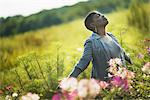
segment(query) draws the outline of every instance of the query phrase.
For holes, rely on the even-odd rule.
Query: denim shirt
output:
[[[122,62],[123,65],[126,66],[125,63],[125,59],[130,62],[130,58],[127,56],[122,48],[119,44],[115,37],[114,37],[112,33],[108,32],[108,36],[110,36],[112,40],[113,46],[110,47],[103,41],[101,36],[95,33],[91,33],[93,34],[85,41],[84,46],[84,51],[82,56],[79,61],[75,66],[76,69],[76,67],[78,68],[82,71],[84,71],[87,67],[89,65],[90,61],[92,61],[92,65],[91,78],[94,78],[100,80],[107,80],[108,76],[107,68],[109,67],[108,61],[112,58],[120,58]],[[114,46],[116,50],[113,50],[113,54],[116,54],[114,55],[111,54],[111,49],[115,49],[113,48]]]

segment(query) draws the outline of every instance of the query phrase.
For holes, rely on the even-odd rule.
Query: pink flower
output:
[[[76,99],[78,96],[78,92],[79,91],[75,90],[70,93],[68,94],[70,95],[72,100],[76,100]]]
[[[73,100],[72,96],[67,92],[65,92],[64,91],[63,96],[65,99],[66,100]]]
[[[57,94],[53,95],[52,100],[61,100],[61,98],[62,98],[60,93],[55,93]]]
[[[12,89],[12,85],[10,85],[6,87],[7,90],[11,90]]]
[[[142,67],[142,71],[146,73],[146,74],[150,74],[150,62],[148,62]]]
[[[139,60],[140,59],[144,58],[144,55],[140,53],[138,55]]]
[[[99,84],[102,89],[104,89],[108,87],[110,85],[108,83],[104,81],[100,81]]]
[[[129,88],[128,80],[127,79],[123,79],[122,83],[122,87],[126,92]]]
[[[120,87],[126,91],[130,88],[129,87],[128,80],[127,79],[123,79],[119,76],[115,76],[115,78],[114,76],[111,82],[112,85],[116,87]]]
[[[70,93],[69,93],[65,91],[62,93],[57,93],[53,95],[52,100],[63,100],[62,98],[64,98],[64,100],[70,100],[75,100],[77,96],[77,91],[73,91]]]
[[[122,85],[122,78],[120,76],[117,76],[113,77],[113,78],[111,82],[113,85],[117,87]]]
[[[135,73],[130,71],[129,70],[127,77],[131,79],[135,77]]]

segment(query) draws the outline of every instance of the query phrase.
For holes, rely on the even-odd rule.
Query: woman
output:
[[[96,78],[94,79],[106,81],[108,80],[108,73],[106,69],[109,67],[108,62],[110,59],[115,58],[120,58],[122,62],[122,63],[125,67],[125,60],[127,60],[130,64],[132,63],[130,59],[125,53],[122,48],[119,44],[115,37],[114,37],[112,33],[108,32],[106,32],[105,28],[108,23],[108,21],[106,17],[100,13],[96,11],[92,11],[94,12],[90,12],[85,19],[85,22],[84,22],[87,29],[93,32],[91,36],[85,41],[84,47],[84,51],[82,56],[78,63],[75,66],[73,70],[70,74],[69,77],[78,77],[78,75],[86,69],[90,62],[91,60],[93,65],[91,74],[91,78]]]

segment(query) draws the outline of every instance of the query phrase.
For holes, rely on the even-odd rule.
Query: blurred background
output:
[[[60,79],[67,76],[71,71],[82,55],[83,49],[83,45],[86,39],[90,36],[92,32],[88,31],[84,26],[84,19],[87,14],[92,10],[96,10],[106,15],[109,21],[109,23],[107,27],[107,31],[112,32],[118,39],[120,43],[123,47],[128,53],[133,60],[134,64],[134,67],[140,65],[143,60],[148,61],[150,60],[149,56],[147,54],[145,59],[141,60],[137,59],[137,56],[139,53],[144,54],[146,53],[146,48],[149,48],[150,34],[150,0],[37,0],[0,0],[0,89],[2,92],[0,95],[1,96],[7,95],[13,92],[17,92],[21,94],[29,92],[39,93],[42,98],[51,98],[57,86]],[[91,63],[90,65],[79,77],[79,79],[84,78],[90,78]],[[4,89],[4,88],[9,86],[13,87],[8,91]]]

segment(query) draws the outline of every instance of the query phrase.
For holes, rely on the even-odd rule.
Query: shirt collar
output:
[[[97,39],[102,37],[96,33],[93,32],[92,35],[92,37]]]

